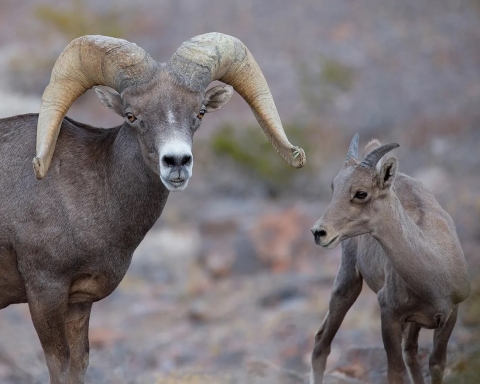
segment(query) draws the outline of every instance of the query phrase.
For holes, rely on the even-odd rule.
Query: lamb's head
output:
[[[248,49],[236,38],[218,33],[211,33],[195,37],[182,44],[169,61],[164,64],[157,63],[141,48],[124,40],[101,36],[84,36],[73,41],[66,47],[54,66],[50,83],[44,92],[37,130],[37,155],[34,159],[34,166],[37,178],[41,179],[47,174],[62,120],[74,100],[88,89],[99,85],[107,85],[115,91],[96,87],[96,92],[103,104],[125,118],[125,122],[136,134],[140,142],[143,158],[152,171],[158,174],[165,185],[171,191],[184,189],[192,173],[193,159],[191,150],[193,135],[199,126],[204,114],[220,109],[230,98],[234,89],[246,100],[271,143],[288,164],[298,168],[305,164],[305,155],[303,150],[290,144],[284,131],[270,91],[261,71]],[[230,85],[219,85],[207,90],[208,85],[216,79]]]
[[[395,143],[378,146],[370,151],[361,161],[357,160],[359,134],[356,134],[352,140],[345,163],[340,171],[332,182],[333,199],[322,216],[311,229],[317,244],[327,248],[332,248],[345,239],[371,232],[377,225],[381,225],[381,215],[382,205],[386,197],[392,193],[392,187],[397,171],[397,161],[395,157],[390,157],[380,162],[381,158],[399,145]]]

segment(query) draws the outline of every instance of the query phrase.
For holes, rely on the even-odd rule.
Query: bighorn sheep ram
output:
[[[170,192],[184,189],[192,173],[192,139],[204,114],[221,108],[230,98],[233,87],[248,103],[269,140],[286,162],[300,168],[306,160],[303,150],[290,144],[285,134],[266,80],[250,52],[239,39],[218,33],[210,33],[195,37],[182,44],[167,63],[157,63],[143,49],[125,40],[101,36],[84,36],[74,40],[67,46],[55,63],[50,82],[43,95],[40,113],[12,117],[0,120],[0,267],[0,309],[14,303],[28,302],[33,322],[44,350],[51,383],[82,383],[88,363],[88,325],[92,303],[109,295],[121,281],[130,263],[133,252],[161,214]],[[72,103],[83,93],[96,85],[109,86],[117,92],[96,87],[96,92],[104,105],[125,118],[123,125],[109,129],[94,128],[64,117]],[[35,126],[37,126],[36,154],[33,163],[37,181],[29,163],[35,152]],[[214,79],[230,85],[221,85],[205,90]]]
[[[360,161],[356,160],[358,149],[358,135],[354,135],[346,160],[332,184],[333,198],[323,215],[311,229],[316,243],[330,249],[342,241],[342,257],[340,269],[336,277],[328,311],[322,325],[316,333],[312,361],[311,383],[321,384],[331,343],[347,312],[360,294],[363,279],[376,294],[381,310],[382,335],[388,362],[388,378],[390,383],[404,383],[407,365],[411,381],[417,384],[424,382],[417,358],[418,333],[422,327],[434,330],[433,348],[429,361],[432,384],[441,383],[446,362],[447,343],[456,322],[458,305],[468,297],[470,290],[469,278],[464,257],[452,218],[440,207],[432,194],[418,181],[402,173],[397,173],[397,160],[394,156],[381,161],[381,157],[399,145],[393,144],[382,145],[376,140],[369,143],[364,151],[368,154]]]

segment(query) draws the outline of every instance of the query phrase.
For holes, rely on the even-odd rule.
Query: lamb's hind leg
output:
[[[434,336],[433,349],[429,359],[429,368],[431,376],[431,384],[438,384],[442,383],[443,376],[446,364],[447,350],[447,345],[457,319],[458,305],[456,305],[453,309],[446,323],[443,327],[434,329]]]
[[[404,323],[403,346],[403,357],[404,361],[407,366],[410,376],[412,383],[419,384],[424,384],[422,372],[418,360],[418,337],[421,327],[419,324],[412,322]]]
[[[89,360],[89,342],[88,335],[89,321],[92,303],[79,303],[69,304],[66,319],[66,330],[70,351],[70,361],[69,384],[83,384],[85,374]]]
[[[356,269],[355,265],[356,261],[355,256],[350,254],[344,250],[340,269],[335,280],[334,287],[330,299],[329,310],[321,326],[315,334],[315,343],[312,355],[312,368],[310,380],[311,384],[322,384],[327,358],[330,352],[331,343],[339,328],[347,312],[356,300],[362,289],[362,283],[363,279]]]
[[[27,297],[33,323],[39,337],[45,356],[50,376],[50,384],[67,384],[69,379],[70,353],[69,347],[65,330],[65,323],[68,301],[68,295],[69,285],[49,278],[38,278],[37,281],[26,284],[27,292]]]

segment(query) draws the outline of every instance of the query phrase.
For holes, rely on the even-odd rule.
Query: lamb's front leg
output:
[[[429,359],[429,368],[431,376],[431,384],[441,384],[442,382],[444,372],[446,363],[447,351],[447,345],[457,319],[458,305],[456,305],[452,311],[446,323],[443,327],[434,330],[434,336],[433,349]]]
[[[356,260],[354,254],[349,254],[349,247],[345,246],[343,250],[341,266],[336,278],[330,300],[329,306],[329,310],[322,324],[315,335],[315,343],[312,355],[312,368],[310,382],[312,384],[322,384],[327,358],[330,352],[330,348],[332,341],[338,330],[346,314],[358,297],[362,289],[363,278],[357,270],[355,266]]]
[[[406,369],[403,359],[402,350],[402,326],[399,315],[390,307],[391,304],[387,298],[386,300],[384,288],[378,292],[378,299],[381,309],[381,320],[382,338],[387,355],[388,371],[388,378],[389,384],[408,384]]]
[[[412,383],[419,384],[424,384],[424,381],[421,368],[419,364],[418,357],[418,337],[421,327],[419,324],[412,322],[408,322],[403,325],[404,329],[403,340],[403,347],[404,361],[407,366],[410,376]]]

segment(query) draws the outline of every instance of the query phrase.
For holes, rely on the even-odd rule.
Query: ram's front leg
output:
[[[89,361],[89,342],[88,335],[89,321],[92,303],[88,302],[80,303],[69,304],[66,319],[66,332],[70,350],[70,362],[69,384],[83,384],[85,374]]]
[[[33,324],[39,337],[44,353],[50,376],[50,384],[69,384],[70,355],[70,351],[65,328],[65,324],[68,301],[69,284],[50,278],[39,278],[33,282],[29,281],[26,285],[28,302]]]

